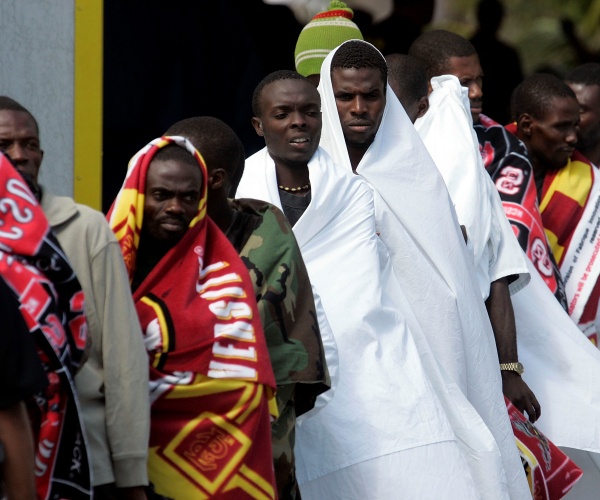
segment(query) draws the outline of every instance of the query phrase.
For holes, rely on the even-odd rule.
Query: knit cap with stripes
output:
[[[352,20],[354,12],[345,3],[339,0],[332,0],[327,11],[316,14],[300,33],[295,50],[295,61],[296,71],[304,76],[320,74],[321,64],[329,52],[347,40],[356,39],[363,40],[363,36],[359,28]]]

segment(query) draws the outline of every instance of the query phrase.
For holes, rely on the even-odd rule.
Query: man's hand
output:
[[[509,291],[507,278],[501,278],[491,283],[489,296],[486,302],[486,306],[495,338],[498,355],[500,363],[513,363],[518,361],[515,318]],[[503,370],[502,375],[503,393],[521,413],[527,412],[530,422],[534,422],[541,416],[541,408],[533,392],[516,372]]]
[[[501,371],[502,377],[503,393],[521,413],[527,412],[528,417],[530,422],[535,422],[541,415],[541,407],[534,394],[521,377],[517,373],[509,371]]]

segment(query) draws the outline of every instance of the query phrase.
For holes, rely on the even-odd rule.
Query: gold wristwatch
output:
[[[500,366],[500,370],[503,371],[513,371],[520,375],[524,372],[524,368],[523,365],[519,362],[513,362],[511,363],[501,363]]]

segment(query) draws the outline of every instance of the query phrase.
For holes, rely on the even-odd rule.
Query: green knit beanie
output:
[[[297,41],[295,52],[295,61],[296,71],[304,76],[320,74],[321,65],[328,53],[347,40],[356,39],[364,40],[361,31],[353,21],[353,11],[345,3],[339,0],[331,0],[329,10],[316,14],[302,30]]]

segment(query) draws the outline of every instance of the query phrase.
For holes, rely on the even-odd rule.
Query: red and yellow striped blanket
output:
[[[199,153],[183,138],[160,138],[151,142],[131,160],[126,180],[108,215],[109,220],[123,251],[130,276],[133,276],[142,223],[146,174],[153,157],[160,148],[173,144],[183,147],[196,157],[203,176],[203,190],[198,212],[184,237],[162,259],[135,291],[134,298],[150,359],[151,429],[149,457],[149,477],[157,493],[170,498],[275,499],[270,430],[270,409],[276,414],[274,395],[275,384],[251,281],[245,266],[225,236],[206,215],[206,168]]]
[[[598,255],[600,250],[600,180],[597,170],[586,157],[575,151],[568,163],[563,169],[546,175],[544,182],[540,210],[548,239],[564,280],[567,296],[569,314],[591,341],[598,345],[598,328],[596,324],[597,313],[600,296],[600,259]]]

